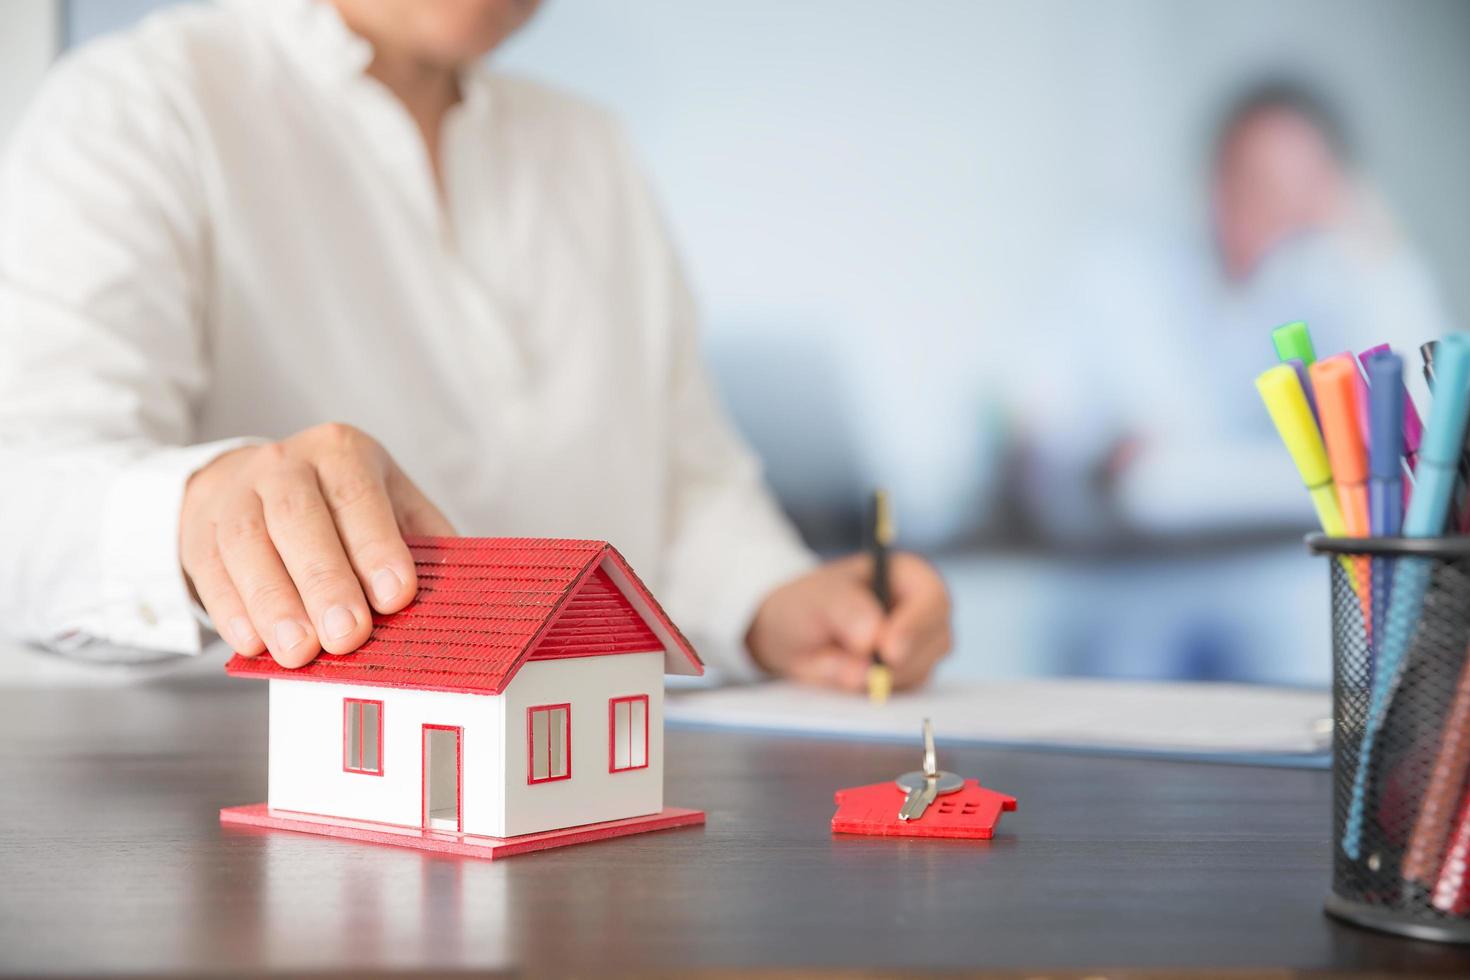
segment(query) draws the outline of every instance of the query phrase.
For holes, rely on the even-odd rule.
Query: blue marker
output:
[[[1403,521],[1402,475],[1404,400],[1403,393],[1403,360],[1399,355],[1389,352],[1380,352],[1368,359],[1370,440],[1369,447],[1369,497],[1370,525],[1373,536],[1397,536],[1400,532]]]
[[[1406,396],[1402,394],[1403,380],[1403,362],[1401,357],[1385,350],[1369,357],[1365,364],[1369,381],[1369,426],[1370,430],[1368,498],[1370,531],[1376,537],[1391,537],[1400,534],[1403,519],[1402,456],[1404,448],[1403,425]],[[1372,564],[1372,617],[1375,627],[1381,631],[1385,622],[1393,565],[1390,559],[1374,558]],[[1381,634],[1374,637],[1374,647],[1383,643]]]
[[[1435,537],[1445,532],[1470,410],[1470,335],[1454,332],[1439,343],[1435,361],[1435,393],[1420,450],[1416,485],[1402,526],[1405,537]],[[1359,857],[1374,741],[1384,722],[1426,594],[1432,568],[1430,559],[1400,556],[1397,561],[1370,692],[1369,706],[1342,842],[1343,851],[1351,860]],[[1379,467],[1370,460],[1371,483],[1378,484]],[[1386,390],[1398,396],[1398,389],[1387,385]]]

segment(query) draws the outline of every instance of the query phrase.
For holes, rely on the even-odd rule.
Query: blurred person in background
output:
[[[1252,386],[1255,375],[1275,361],[1269,331],[1284,321],[1307,320],[1321,357],[1387,342],[1405,355],[1411,391],[1422,406],[1426,396],[1417,367],[1417,347],[1452,326],[1432,276],[1355,160],[1347,128],[1330,102],[1305,83],[1274,80],[1251,87],[1228,107],[1215,130],[1208,173],[1209,235],[1184,244],[1146,228],[1104,233],[1085,245],[1065,274],[1056,332],[1067,340],[1055,367],[1029,397],[1023,494],[1041,527],[1060,540],[1106,540],[1121,534],[1184,536],[1296,530],[1312,524],[1311,506]]]
[[[726,421],[699,361],[693,304],[661,218],[617,126],[601,111],[556,91],[487,71],[480,60],[533,15],[535,0],[266,0],[174,9],[74,53],[56,67],[10,144],[0,177],[0,607],[7,633],[79,658],[146,658],[201,650],[195,599],[232,649],[298,667],[324,651],[347,655],[367,638],[373,613],[403,609],[417,587],[405,533],[605,537],[628,556],[715,666],[738,678],[765,673],[858,690],[874,650],[891,664],[898,687],[920,684],[950,647],[948,595],[933,568],[912,555],[894,559],[894,609],[879,608],[860,555],[819,566],[778,511],[749,452]]]

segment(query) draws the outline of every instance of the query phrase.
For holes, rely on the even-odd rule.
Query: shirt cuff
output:
[[[745,640],[756,613],[767,596],[778,587],[809,572],[819,564],[815,554],[793,539],[775,546],[767,540],[758,548],[741,549],[743,553],[729,556],[728,575],[720,583],[718,598],[710,612],[710,635],[716,638],[710,664],[723,681],[748,682],[767,676],[765,671],[756,663],[746,645]]]
[[[202,630],[179,558],[179,520],[185,485],[193,474],[226,452],[264,441],[251,438],[235,438],[198,445],[160,449],[137,459],[119,474],[106,494],[102,526],[100,564],[103,618],[102,637],[118,645],[196,655],[203,647]]]

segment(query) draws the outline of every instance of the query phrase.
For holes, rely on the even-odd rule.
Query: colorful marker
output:
[[[1407,398],[1399,398],[1396,392],[1403,382],[1403,359],[1387,350],[1371,354],[1365,365],[1369,379],[1369,408],[1370,422],[1368,499],[1370,530],[1375,537],[1396,537],[1401,531],[1404,507],[1402,457],[1405,428],[1402,418],[1408,407]],[[1392,581],[1393,560],[1375,557],[1371,564],[1372,615],[1374,624],[1383,625]],[[1382,629],[1374,638],[1377,645],[1382,643]],[[1370,661],[1370,670],[1377,669]]]
[[[1349,354],[1339,354],[1313,364],[1309,371],[1318,402],[1322,434],[1347,529],[1349,536],[1367,537],[1370,533],[1368,517],[1367,490],[1368,465],[1366,445],[1367,393],[1357,364]]]
[[[1366,411],[1361,394],[1362,382],[1358,365],[1349,355],[1338,355],[1313,364],[1310,369],[1311,380],[1317,396],[1322,434],[1346,532],[1351,537],[1368,537],[1371,533],[1368,493],[1368,457],[1359,425],[1360,418]],[[1356,584],[1368,631],[1371,637],[1372,598],[1369,561],[1357,557],[1354,561]]]
[[[1278,327],[1272,333],[1272,340],[1278,359],[1283,362],[1295,359],[1301,360],[1304,366],[1308,368],[1316,361],[1315,349],[1307,325],[1304,321],[1295,321]]]
[[[1340,537],[1347,533],[1333,481],[1330,466],[1320,432],[1307,404],[1304,391],[1293,368],[1287,364],[1278,364],[1260,374],[1254,383],[1310,495],[1322,529],[1329,536]],[[1360,596],[1364,593],[1359,587],[1359,577],[1354,561],[1342,556],[1340,562],[1355,590]]]
[[[1461,533],[1470,532],[1470,438],[1467,438],[1467,444],[1462,451],[1458,471],[1458,478],[1454,493],[1453,512],[1456,516],[1455,521],[1455,529]],[[1436,382],[1435,359],[1439,341],[1431,341],[1420,345],[1420,351],[1423,362],[1423,373],[1427,384],[1433,394]]]
[[[1369,521],[1373,536],[1396,536],[1400,533],[1403,517],[1402,494],[1402,461],[1408,428],[1404,420],[1411,404],[1408,399],[1395,397],[1394,389],[1402,385],[1404,365],[1401,357],[1389,351],[1373,353],[1366,363],[1369,380],[1370,441],[1369,446]]]
[[[1325,448],[1316,423],[1294,369],[1289,364],[1278,364],[1261,373],[1255,381],[1258,391],[1310,495],[1323,530],[1328,536],[1342,536],[1346,531]]]
[[[1402,393],[1402,437],[1403,453],[1411,473],[1415,471],[1423,430],[1422,421],[1402,376],[1402,362],[1400,358],[1399,376],[1396,380],[1396,386]],[[1391,353],[1388,344],[1380,344],[1363,351],[1358,355],[1371,387],[1373,383],[1372,373],[1369,369],[1369,361],[1377,354]],[[1432,383],[1432,354],[1426,357],[1426,379]]]
[[[1423,436],[1415,491],[1405,516],[1402,533],[1408,537],[1435,537],[1445,532],[1470,410],[1470,334],[1454,333],[1441,340],[1435,353],[1435,395]],[[1369,776],[1376,737],[1385,720],[1429,582],[1432,564],[1428,559],[1413,557],[1398,557],[1370,694],[1368,712],[1342,840],[1343,851],[1351,859],[1359,859]]]
[[[1318,400],[1322,435],[1347,532],[1350,536],[1367,537],[1370,533],[1367,489],[1368,471],[1368,456],[1359,425],[1359,416],[1366,411],[1366,406],[1360,409],[1361,396],[1357,366],[1348,356],[1339,355],[1318,362],[1309,369]]]

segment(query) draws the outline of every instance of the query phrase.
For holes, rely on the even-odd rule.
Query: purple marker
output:
[[[1404,410],[1402,427],[1403,431],[1405,457],[1410,474],[1415,472],[1418,453],[1422,439],[1423,428],[1422,422],[1411,397],[1401,379],[1399,384],[1403,389]],[[1359,354],[1359,361],[1366,372],[1369,357],[1377,353],[1391,351],[1388,344],[1379,344]]]

